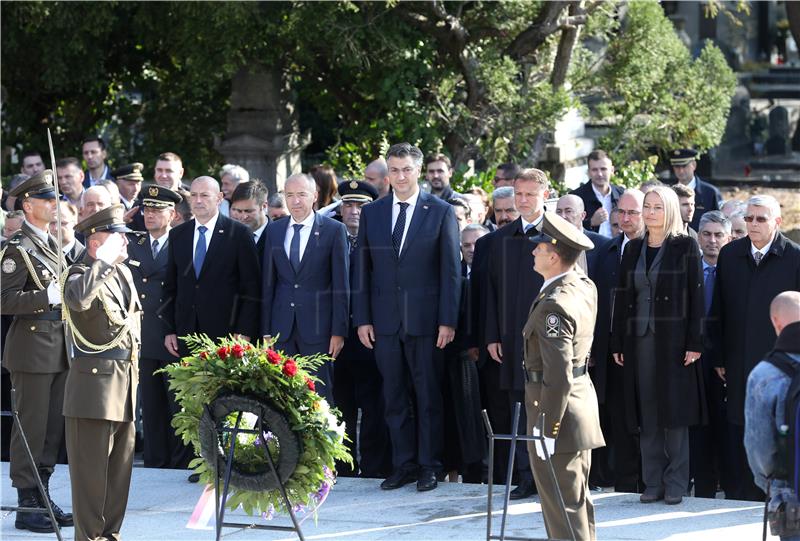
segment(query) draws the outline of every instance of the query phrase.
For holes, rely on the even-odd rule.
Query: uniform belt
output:
[[[543,380],[543,370],[525,370],[525,377],[527,383],[541,383]],[[572,374],[574,378],[580,377],[586,374],[588,369],[588,364],[584,364],[582,365],[573,367]]]
[[[37,314],[30,316],[26,316],[26,319],[41,320],[60,321],[62,318],[62,314],[61,310],[53,310],[53,311]]]
[[[87,353],[77,349],[73,350],[74,357],[97,357],[105,359],[122,360],[131,360],[132,349],[116,348],[112,348],[101,352],[95,352]]]

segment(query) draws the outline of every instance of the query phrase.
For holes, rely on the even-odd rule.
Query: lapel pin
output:
[[[218,233],[222,234],[224,231],[225,230],[222,229],[218,230]]]
[[[315,231],[314,234],[315,236],[319,236],[320,232],[319,234],[319,231]]]
[[[423,205],[423,209],[427,210],[429,207],[428,205]]]

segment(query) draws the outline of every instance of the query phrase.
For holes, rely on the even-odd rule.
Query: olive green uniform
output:
[[[538,421],[540,414],[544,414],[544,437],[555,438],[555,450],[552,459],[556,477],[576,539],[581,540],[595,539],[594,513],[588,486],[591,450],[605,445],[599,422],[597,396],[585,368],[592,342],[596,315],[597,293],[593,282],[581,272],[571,270],[545,286],[532,305],[528,320],[523,330],[526,379],[525,395],[529,435]],[[546,462],[539,458],[534,447],[539,442],[529,442],[529,455],[541,502],[546,529],[550,538],[570,539],[569,527],[564,521]]]
[[[67,309],[70,337],[75,344],[72,356],[72,369],[67,379],[63,411],[66,418],[67,447],[70,458],[70,469],[76,540],[118,539],[127,504],[131,476],[135,442],[134,413],[138,380],[138,353],[140,341],[141,308],[130,272],[123,264],[109,265],[102,261],[93,259],[87,252],[81,260],[70,268],[64,287],[64,303]],[[93,349],[89,344],[109,349],[95,353],[86,353]]]

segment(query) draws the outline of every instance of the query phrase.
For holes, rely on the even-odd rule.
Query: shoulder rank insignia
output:
[[[13,273],[16,269],[16,262],[10,258],[6,258],[2,263],[2,272],[8,274]]]
[[[135,260],[129,259],[127,263],[132,266],[137,267],[141,266],[140,265],[140,262]]]
[[[144,243],[146,239],[143,235],[139,240],[138,243],[138,245],[144,245]]]
[[[546,316],[545,322],[546,324],[545,332],[547,337],[558,337],[561,332],[561,319],[559,315],[555,313],[551,313]]]

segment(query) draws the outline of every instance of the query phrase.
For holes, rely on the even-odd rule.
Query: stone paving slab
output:
[[[416,541],[439,540],[476,541],[486,539],[486,486],[442,482],[437,490],[419,494],[411,484],[395,491],[381,491],[376,480],[341,478],[320,510],[317,524],[310,518],[302,525],[306,539],[345,540]],[[680,506],[667,506],[662,503],[643,505],[638,502],[638,495],[601,492],[593,494],[597,523],[597,537],[601,540],[645,540],[728,541],[760,539],[763,507],[759,503],[695,498],[686,498]],[[214,531],[187,529],[186,525],[204,487],[186,482],[188,471],[135,468],[126,517],[122,532],[124,541],[210,541],[214,539]],[[537,498],[510,505],[506,536],[546,538]],[[224,529],[224,538],[234,540],[296,540],[292,533],[259,530]],[[0,521],[0,540],[56,539],[54,535],[35,534],[14,529],[14,513],[3,512]],[[70,491],[66,467],[59,466],[50,482],[54,500],[65,509],[71,509]],[[16,494],[8,479],[8,463],[0,463],[0,499],[3,505],[15,505]],[[253,520],[240,512],[228,512],[225,521],[249,523]],[[500,517],[498,511],[493,520],[493,534],[499,535]],[[501,506],[501,487],[496,487],[494,505]],[[289,518],[277,518],[273,524],[289,525]],[[64,539],[72,539],[72,528],[64,528]]]

